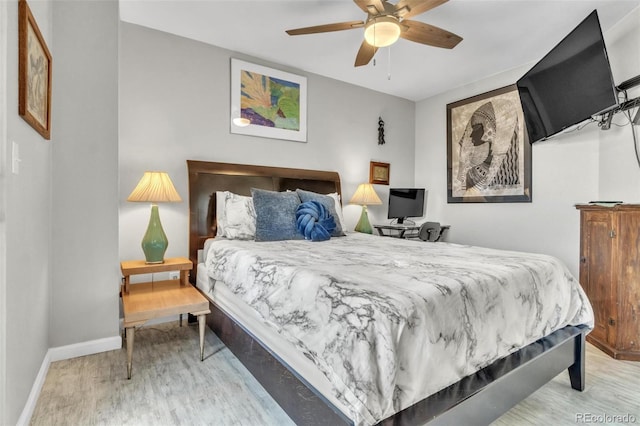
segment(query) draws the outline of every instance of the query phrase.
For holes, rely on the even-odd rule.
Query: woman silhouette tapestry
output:
[[[464,197],[481,197],[481,199],[469,198],[465,201],[492,201],[485,198],[495,196],[528,195],[528,189],[525,189],[525,160],[523,152],[529,145],[524,143],[524,129],[521,108],[515,91],[488,98],[485,97],[475,102],[469,102],[450,108],[450,131],[451,155],[450,162],[451,172],[450,179],[451,197],[461,197],[463,202]]]

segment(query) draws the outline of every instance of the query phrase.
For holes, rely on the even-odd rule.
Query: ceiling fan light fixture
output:
[[[394,43],[399,39],[401,31],[399,23],[397,19],[391,16],[379,16],[371,19],[366,23],[364,37],[368,44],[377,47],[385,47]]]

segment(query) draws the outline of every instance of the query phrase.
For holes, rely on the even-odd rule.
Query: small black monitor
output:
[[[388,215],[388,219],[397,219],[397,224],[403,224],[405,219],[409,217],[421,217],[424,215],[425,195],[425,188],[390,188],[389,192]]]

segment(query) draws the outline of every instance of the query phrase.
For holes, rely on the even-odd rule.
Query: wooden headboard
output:
[[[216,199],[215,195],[216,191],[230,191],[240,195],[251,196],[250,188],[255,188],[279,191],[302,189],[322,193],[341,192],[340,175],[336,172],[285,168],[187,160],[189,179],[189,207],[190,211],[189,256],[194,265],[194,272],[197,264],[197,256],[198,250],[203,248],[205,240],[216,235]],[[193,273],[192,280],[196,279]]]

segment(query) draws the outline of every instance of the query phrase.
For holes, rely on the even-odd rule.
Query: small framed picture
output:
[[[19,5],[19,95],[19,115],[46,139],[50,140],[51,122],[51,72],[52,58],[45,41],[26,1],[20,0]]]
[[[374,184],[389,185],[390,167],[389,163],[376,162],[372,161],[370,163],[370,172],[369,183]]]

